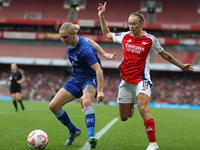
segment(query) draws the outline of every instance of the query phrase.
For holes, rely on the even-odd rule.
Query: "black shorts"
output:
[[[11,94],[16,93],[21,93],[21,85],[17,85],[19,86],[10,86],[10,90]]]

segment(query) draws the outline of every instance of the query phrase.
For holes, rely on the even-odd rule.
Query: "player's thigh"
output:
[[[140,93],[137,97],[138,108],[139,107],[148,107],[150,102],[150,99],[148,95],[144,93]]]
[[[21,100],[21,94],[22,93],[18,92],[16,94],[15,92],[16,98],[16,100]]]
[[[51,101],[49,105],[49,107],[53,112],[58,110],[59,109],[65,104],[75,99],[75,97],[65,89],[63,88],[61,88],[54,97]]]
[[[87,84],[83,90],[83,97],[82,95],[83,102],[83,106],[86,107],[91,107],[92,105],[92,103],[94,99],[96,94],[96,90],[94,86],[90,84]]]
[[[138,83],[136,91],[136,97],[138,105],[139,110],[141,107],[142,109],[147,108],[148,110],[150,100],[151,92],[151,85],[145,80],[143,81],[142,81],[139,83]]]
[[[16,93],[11,93],[11,96],[14,102],[16,99]]]

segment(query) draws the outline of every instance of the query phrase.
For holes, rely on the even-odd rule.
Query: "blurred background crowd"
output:
[[[162,72],[154,74],[154,71],[152,78],[153,85],[151,98],[151,102],[161,103],[178,104],[189,104],[200,105],[200,83],[199,74],[185,74],[181,72]],[[56,93],[67,81],[71,76],[68,74],[63,73],[43,72],[45,71],[36,72],[30,71],[32,72],[26,72],[25,75],[26,80],[22,85],[22,98],[25,100],[35,100],[50,101]],[[104,102],[113,101],[117,101],[118,87],[120,82],[120,78],[119,73],[115,73],[105,72],[105,79],[104,86],[105,98]],[[9,85],[2,84],[0,87],[0,96],[10,96],[9,89]],[[6,80],[7,76],[7,72],[1,72],[0,81]]]

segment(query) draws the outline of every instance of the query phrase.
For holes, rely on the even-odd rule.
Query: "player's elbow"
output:
[[[103,33],[103,36],[108,39],[111,39],[112,41],[112,33],[110,32],[106,32],[108,33]]]

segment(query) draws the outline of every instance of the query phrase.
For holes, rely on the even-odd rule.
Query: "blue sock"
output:
[[[95,113],[93,107],[89,107],[84,109],[85,113],[85,120],[88,133],[88,141],[90,137],[94,137],[95,125]]]
[[[75,132],[76,127],[74,125],[71,121],[68,115],[64,109],[62,108],[61,108],[55,112],[53,112],[55,116],[63,125],[67,126],[67,128],[68,128],[70,132]]]

